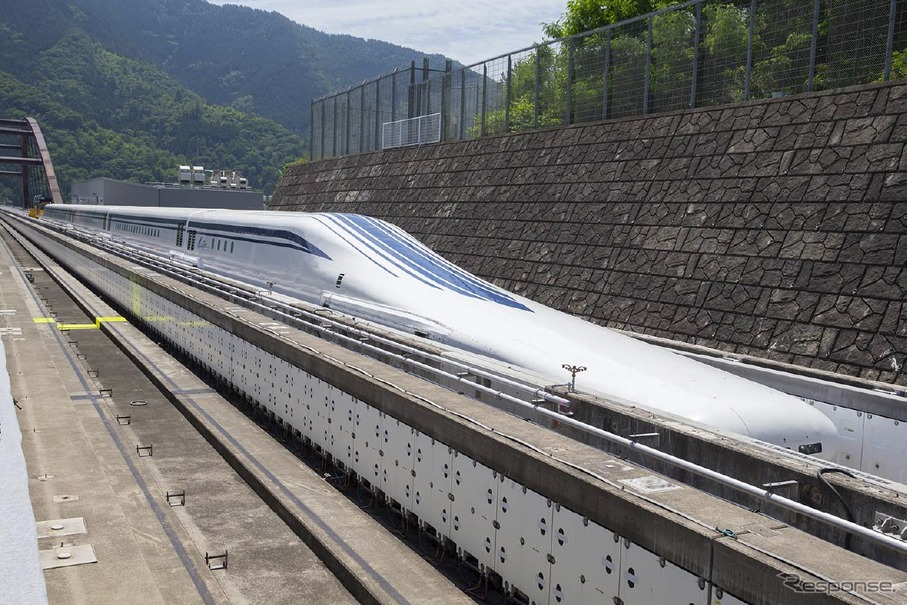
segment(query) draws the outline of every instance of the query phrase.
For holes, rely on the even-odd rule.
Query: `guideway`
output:
[[[860,580],[877,584],[825,590],[816,602],[841,603],[900,603],[903,595],[892,591],[907,579],[907,574],[854,555],[771,519],[677,483],[583,445],[292,328],[276,330],[265,317],[111,255],[17,222],[33,239],[152,325],[159,338],[165,338],[213,372],[226,367],[235,389],[260,390],[259,404],[277,419],[304,433],[306,438],[337,457],[344,455],[332,440],[350,438],[353,445],[374,429],[388,443],[373,451],[356,473],[364,479],[374,461],[383,459],[369,483],[419,516],[420,527],[431,525],[444,544],[450,542],[480,559],[484,569],[500,575],[508,591],[540,603],[618,599],[626,605],[675,601],[702,603],[802,603],[802,596],[781,579],[792,574],[801,582]],[[405,483],[432,506],[424,508],[417,495],[403,493],[404,482],[382,481],[380,469],[394,470],[393,459],[406,461],[407,443],[431,458],[411,460],[408,467],[415,483]],[[344,414],[330,414],[334,402],[355,412],[357,437],[343,436]],[[292,399],[275,400],[277,384],[293,384]],[[426,477],[448,482],[429,494]],[[102,323],[102,329],[116,335],[125,324]],[[211,424],[210,433],[231,441],[230,433]],[[175,399],[192,411],[195,395]],[[483,534],[490,537],[491,557],[481,547]],[[379,557],[366,560],[374,568],[387,561]],[[484,505],[487,481],[491,506]],[[199,426],[205,418],[198,408]]]
[[[98,562],[45,571],[51,603],[77,599],[95,603],[130,603],[138,593],[149,603],[299,602],[323,603],[382,602],[472,602],[461,591],[272,438],[93,295],[52,263],[42,271],[4,231],[3,264],[13,268],[0,276],[2,303],[16,312],[2,318],[22,335],[8,345],[14,391],[22,394],[20,418],[36,520],[83,519],[86,532],[62,538],[64,549],[89,546]],[[193,406],[200,419],[224,432],[213,448],[167,398]],[[320,513],[324,526],[342,525],[347,531],[342,544],[326,544],[306,529]],[[42,538],[40,546],[44,554],[59,551],[58,543]],[[166,385],[171,393],[164,395],[153,383]],[[11,253],[29,269],[16,268]],[[59,289],[52,279],[59,279],[68,292]],[[145,364],[141,372],[129,359]],[[333,559],[331,570],[321,561]]]

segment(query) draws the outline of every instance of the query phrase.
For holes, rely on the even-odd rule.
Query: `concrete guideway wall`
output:
[[[751,103],[337,158],[290,166],[275,193],[270,207],[279,210],[358,212],[394,222],[453,262],[516,293],[612,327],[870,380],[907,384],[907,164],[907,84],[895,82]]]
[[[258,326],[263,318],[201,293],[132,271],[132,266],[50,235],[29,235],[66,266],[85,277],[154,330],[252,398],[384,492],[539,603],[617,596],[624,604],[662,602],[678,598],[690,603],[801,603],[801,596],[784,585],[777,574],[792,573],[809,580],[827,577],[898,583],[907,580],[907,575],[848,553],[765,517],[676,484],[665,485],[648,472],[450,392],[296,331],[278,334]],[[852,595],[833,591],[815,602],[861,602]],[[872,595],[879,603],[896,602],[897,594]],[[731,600],[725,589],[743,599]]]

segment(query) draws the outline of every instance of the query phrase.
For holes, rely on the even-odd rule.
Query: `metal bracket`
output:
[[[660,437],[660,433],[656,432],[651,432],[649,433],[644,433],[632,434],[628,435],[628,438],[636,440],[643,439],[657,439]]]
[[[151,456],[153,456],[153,444],[147,446],[143,446],[137,445],[136,448],[136,452],[140,457]],[[148,452],[143,456],[142,452]]]
[[[105,397],[112,398],[113,389],[111,388],[103,388],[98,391],[100,396]]]
[[[98,378],[99,376],[99,370],[95,369],[91,369],[87,370],[88,377],[93,378]]]
[[[873,529],[881,533],[886,534],[903,541],[907,541],[907,520],[899,519],[883,513],[876,511]]]
[[[185,506],[185,490],[171,492],[169,491],[166,492],[166,498],[168,505],[172,507],[179,506]]]
[[[800,483],[796,480],[784,480],[786,481],[771,482],[763,484],[762,487],[768,491],[774,493],[785,489],[790,488],[793,493],[796,493]]]
[[[119,425],[130,425],[131,423],[131,416],[129,415],[117,415],[116,420]]]
[[[217,555],[211,555],[206,550],[205,557],[206,566],[211,570],[227,569],[228,565],[228,551],[225,549],[223,554]]]

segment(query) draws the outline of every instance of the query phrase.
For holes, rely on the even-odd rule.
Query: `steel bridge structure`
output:
[[[49,152],[44,137],[36,120],[32,118],[26,118],[22,120],[8,119],[0,119],[0,177],[12,177],[21,179],[23,205],[28,208],[47,202],[62,203],[62,198]]]

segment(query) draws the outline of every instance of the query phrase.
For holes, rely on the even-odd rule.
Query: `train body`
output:
[[[561,384],[571,380],[563,364],[587,368],[577,376],[575,388],[619,402],[689,419],[707,426],[744,435],[796,450],[814,452],[821,443],[822,458],[832,457],[839,436],[832,421],[802,400],[512,294],[450,263],[395,226],[373,218],[350,214],[65,205],[48,205],[45,218],[71,223],[79,228],[106,233],[160,254],[190,261],[202,269],[262,287],[452,347],[491,358]]]

